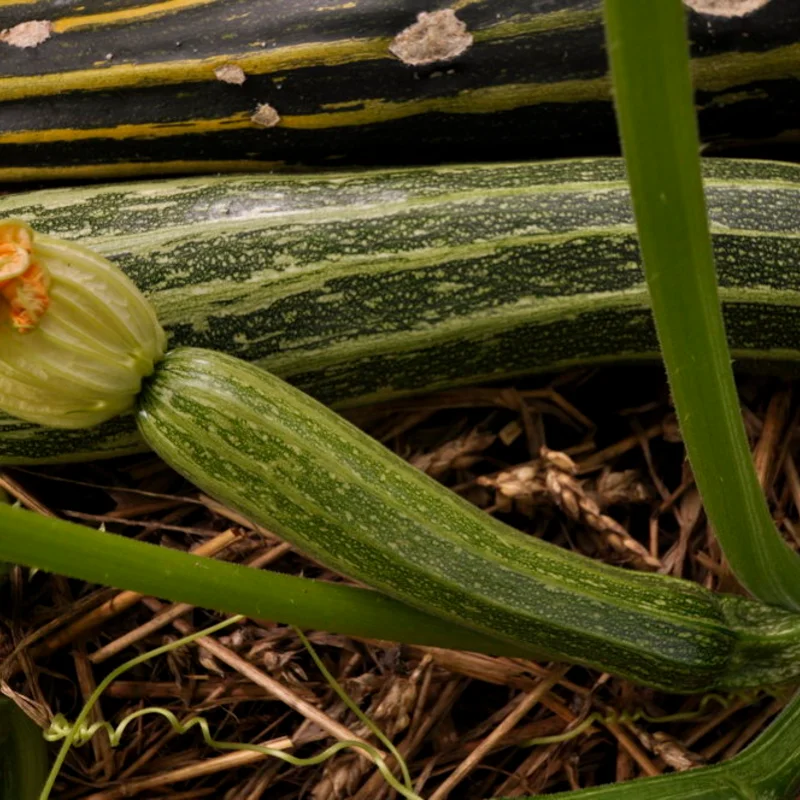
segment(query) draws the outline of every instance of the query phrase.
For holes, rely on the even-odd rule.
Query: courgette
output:
[[[271,168],[299,163],[315,165],[429,163],[618,153],[618,144],[605,57],[599,0],[433,0],[360,0],[356,3],[320,3],[315,0],[281,0],[264,13],[264,0],[220,0],[107,0],[97,3],[6,0],[0,7],[0,181],[116,177]],[[785,144],[797,141],[797,77],[800,66],[800,9],[794,0],[774,0],[756,13],[731,20],[690,13],[696,98],[704,141],[718,148],[767,140]],[[451,8],[473,42],[452,59],[414,66],[389,51],[394,39],[423,13]],[[33,22],[38,26],[28,30],[15,27]]]
[[[351,406],[426,390],[584,364],[659,357],[622,162],[613,158],[539,163],[385,170],[308,176],[226,176],[49,190],[0,198],[0,217],[21,217],[42,233],[81,243],[117,263],[152,302],[173,346],[197,346],[224,351],[261,365],[333,407]],[[800,165],[715,158],[704,162],[707,196],[727,328],[734,355],[768,364],[800,361]],[[85,431],[57,431],[0,416],[0,463],[26,463],[95,458],[140,450],[143,446],[128,416]]]
[[[688,581],[614,568],[521,533],[485,514],[414,468],[329,409],[269,373],[231,356],[190,347],[169,352],[145,383],[139,397],[138,426],[148,444],[172,466],[206,492],[272,530],[321,563],[419,609],[497,638],[528,646],[538,655],[584,664],[670,691],[693,692],[777,683],[800,676],[795,650],[800,639],[800,616],[734,596],[716,595]]]

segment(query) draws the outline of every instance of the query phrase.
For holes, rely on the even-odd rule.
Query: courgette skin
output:
[[[237,355],[285,378],[330,406],[345,407],[427,390],[585,364],[658,357],[622,162],[612,158],[539,163],[416,168],[300,176],[252,175],[158,181],[41,191],[0,198],[0,216],[23,218],[43,233],[79,242],[118,263],[151,300],[174,346],[205,347]],[[713,158],[704,162],[707,198],[729,337],[735,356],[765,363],[798,362],[800,351],[800,165]],[[77,433],[43,429],[0,415],[0,463],[30,463],[99,458],[143,449],[130,417]]]
[[[281,0],[264,13],[263,0],[221,0],[66,2],[14,0],[0,4],[0,29],[36,19],[52,22],[52,37],[35,47],[17,48],[0,42],[0,181],[116,177],[258,169],[299,163],[315,165],[428,163],[617,153],[618,144],[604,54],[600,0],[361,0],[357,3],[320,3],[315,0]],[[690,13],[690,33],[700,126],[705,142],[720,147],[766,140],[797,141],[797,75],[800,64],[800,11],[795,0],[774,0],[757,13],[731,20]],[[394,36],[414,22],[418,13],[453,7],[474,37],[473,45],[453,61],[422,67],[407,66],[388,51]],[[281,116],[277,127],[261,128],[250,119],[259,104],[270,103]],[[228,64],[240,65],[248,77],[242,86],[216,80],[215,69]]]
[[[272,530],[320,562],[415,607],[501,639],[529,645],[532,653],[584,664],[670,691],[693,692],[776,683],[800,676],[796,653],[800,636],[800,617],[735,597],[718,596],[690,582],[614,568],[525,535],[486,515],[383,447],[335,413],[269,373],[231,356],[194,348],[182,348],[169,353],[146,383],[139,399],[138,426],[147,443],[174,468],[206,492]]]

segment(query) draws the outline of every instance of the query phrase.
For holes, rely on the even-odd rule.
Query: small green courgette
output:
[[[504,640],[524,643],[536,654],[588,665],[671,691],[694,692],[778,683],[800,676],[800,617],[737,597],[713,594],[690,582],[614,568],[525,535],[486,515],[409,465],[326,407],[257,367],[220,353],[187,348],[170,352],[147,381],[139,399],[138,426],[147,443],[171,465],[205,491],[271,529],[320,562],[422,610]]]

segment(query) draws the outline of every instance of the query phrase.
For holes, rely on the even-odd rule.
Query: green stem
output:
[[[0,560],[0,586],[6,581],[11,568],[11,564]],[[0,505],[6,505],[10,503],[7,493],[2,489],[0,489]]]
[[[686,772],[640,779],[618,784],[548,795],[553,800],[681,800],[792,800],[800,789],[800,693],[797,693],[775,722],[745,751],[723,764],[693,769]],[[536,800],[530,796],[520,800]]]
[[[732,570],[745,587],[760,600],[794,609],[800,608],[800,562],[775,529],[754,470],[741,416],[719,302],[700,171],[699,144],[689,68],[685,13],[681,0],[605,0],[606,33],[618,119],[653,312],[686,449],[709,518]]]
[[[36,800],[47,777],[48,769],[48,755],[46,743],[38,726],[33,722],[11,701],[5,698],[0,698],[0,798],[11,800]]]
[[[528,648],[505,643],[424,614],[376,592],[358,588],[263,571],[161,547],[79,525],[0,505],[0,559],[88,581],[229,613],[360,637],[521,657],[535,656]]]

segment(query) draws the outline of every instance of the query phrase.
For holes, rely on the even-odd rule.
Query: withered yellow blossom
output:
[[[89,427],[131,409],[144,377],[151,373],[155,364],[163,355],[167,340],[153,309],[138,289],[114,264],[77,244],[35,233],[26,223],[18,220],[0,220],[0,409],[26,421],[62,428]]]

